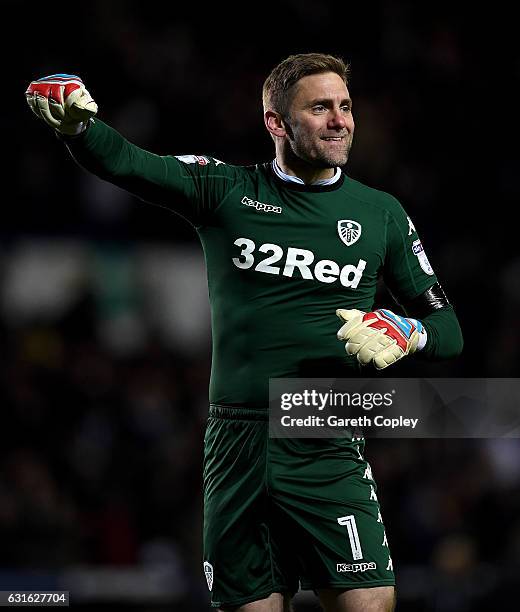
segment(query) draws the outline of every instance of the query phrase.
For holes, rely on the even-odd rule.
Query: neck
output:
[[[317,182],[315,181],[330,179],[335,175],[336,168],[318,168],[313,166],[301,159],[293,155],[284,155],[283,152],[277,151],[276,157],[276,161],[279,167],[285,174],[299,178],[306,184],[311,184]]]

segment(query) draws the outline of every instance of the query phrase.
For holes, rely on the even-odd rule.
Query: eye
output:
[[[347,105],[344,105],[340,108],[346,113],[352,112],[351,111],[351,105],[349,104],[345,104]]]
[[[312,107],[313,112],[317,112],[320,113],[326,111],[326,110],[325,106],[321,104],[317,104]]]

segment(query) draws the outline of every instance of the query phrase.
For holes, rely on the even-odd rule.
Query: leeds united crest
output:
[[[339,236],[343,242],[346,246],[350,246],[356,242],[360,238],[362,230],[361,226],[358,222],[351,220],[338,220],[337,227]]]

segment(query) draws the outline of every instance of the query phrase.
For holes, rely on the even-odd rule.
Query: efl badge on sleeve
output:
[[[342,241],[346,246],[350,246],[356,242],[360,238],[362,230],[361,226],[358,222],[351,220],[338,220],[337,227],[339,236]]]
[[[197,163],[202,166],[204,166],[210,163],[210,159],[204,156],[194,155],[180,155],[174,157],[184,163],[188,164],[192,164]]]
[[[427,257],[422,244],[419,239],[413,242],[412,247],[412,252],[418,257],[419,263],[422,269],[425,273],[433,276],[434,272]]]

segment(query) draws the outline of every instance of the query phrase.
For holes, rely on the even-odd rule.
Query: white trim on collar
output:
[[[277,162],[275,158],[272,162],[272,166],[273,170],[278,177],[283,180],[287,182],[291,182],[299,184],[305,184],[303,180],[295,176],[289,175],[282,171]],[[324,186],[333,184],[339,180],[341,175],[341,169],[338,167],[336,167],[333,177],[326,179],[321,179],[310,184],[316,186]]]

